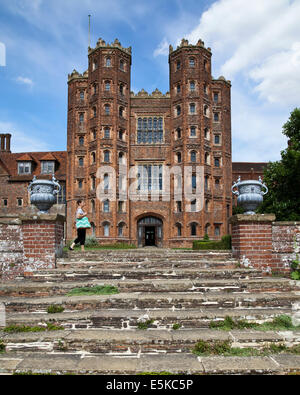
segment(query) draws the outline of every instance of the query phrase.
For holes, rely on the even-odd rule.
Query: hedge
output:
[[[231,248],[231,236],[229,235],[225,235],[227,236],[223,236],[221,241],[208,241],[202,240],[194,241],[193,244],[193,250],[230,250]]]

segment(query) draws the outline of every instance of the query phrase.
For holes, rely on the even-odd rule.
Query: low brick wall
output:
[[[232,217],[230,221],[232,225],[232,248],[233,256],[239,259],[241,264],[245,266],[259,268],[266,272],[289,272],[291,263],[296,258],[297,246],[300,246],[300,222],[275,222],[275,215],[269,214],[261,214],[259,215],[236,215]]]
[[[10,280],[21,274],[29,274],[41,268],[54,268],[56,264],[56,258],[62,256],[65,217],[58,214],[51,215],[45,214],[35,214],[31,215],[21,216],[17,218],[10,216],[0,218],[0,276],[1,280]]]

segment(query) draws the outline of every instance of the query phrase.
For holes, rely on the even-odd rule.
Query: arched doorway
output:
[[[163,232],[163,221],[156,217],[152,216],[144,217],[137,222],[138,242],[138,247],[151,246],[155,246],[160,247],[162,246]]]

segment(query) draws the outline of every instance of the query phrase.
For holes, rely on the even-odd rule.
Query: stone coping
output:
[[[277,221],[272,223],[273,226],[300,226],[300,221]]]
[[[19,216],[19,220],[23,223],[23,222],[32,221],[38,221],[65,222],[66,219],[64,215],[60,214],[24,214]]]
[[[242,214],[238,214],[233,216],[232,216],[229,221],[232,224],[234,224],[242,222],[247,222],[251,223],[256,222],[274,222],[276,218],[274,214],[258,214],[250,215]]]

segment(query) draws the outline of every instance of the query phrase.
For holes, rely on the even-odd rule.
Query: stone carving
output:
[[[52,180],[37,180],[35,175],[28,188],[30,195],[31,204],[35,205],[40,211],[39,213],[48,213],[50,208],[54,205],[57,199],[57,194],[59,194],[61,187],[58,182],[53,175]]]
[[[238,205],[244,208],[245,212],[244,214],[249,215],[254,215],[255,211],[258,207],[263,201],[263,196],[268,193],[268,189],[266,185],[262,183],[261,176],[258,181],[252,180],[241,181],[241,178],[239,177],[236,183],[232,187],[232,193],[238,197],[237,201]],[[266,190],[265,192],[261,189],[265,188]],[[233,190],[238,187],[238,190]]]

